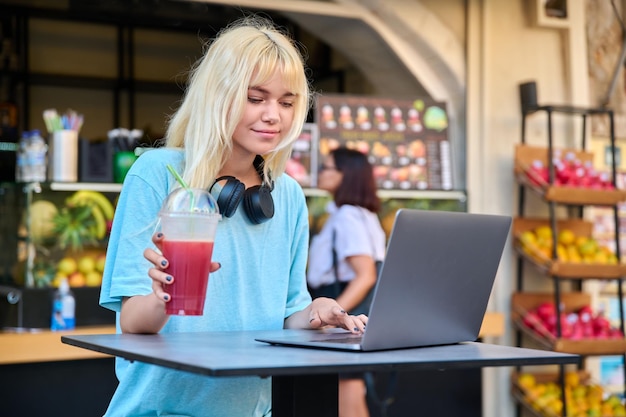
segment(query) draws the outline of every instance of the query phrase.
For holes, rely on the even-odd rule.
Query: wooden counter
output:
[[[23,363],[63,361],[69,360],[90,359],[110,357],[107,355],[63,344],[60,339],[61,335],[72,334],[104,334],[115,333],[115,326],[95,326],[93,327],[81,327],[71,331],[58,331],[54,332],[46,330],[37,332],[19,333],[0,333],[0,365]],[[498,337],[504,333],[504,314],[488,312],[485,316],[480,332],[480,337]]]
[[[0,365],[24,363],[63,361],[70,360],[104,358],[111,356],[83,349],[81,349],[61,343],[61,336],[68,334],[104,334],[115,333],[115,326],[109,325],[107,326],[81,327],[71,331],[54,331],[45,330],[33,332],[24,332],[18,333],[12,332],[0,333]]]

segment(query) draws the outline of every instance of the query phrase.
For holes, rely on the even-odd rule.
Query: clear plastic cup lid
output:
[[[214,197],[205,189],[187,188],[177,188],[168,195],[164,202],[160,210],[160,214],[199,214],[216,215],[220,217],[218,204]]]

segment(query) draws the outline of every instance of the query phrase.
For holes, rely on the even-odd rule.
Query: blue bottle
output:
[[[51,326],[51,330],[55,331],[60,330],[70,330],[75,328],[75,299],[70,289],[67,279],[63,279],[61,282],[57,291],[55,291],[52,310]]]

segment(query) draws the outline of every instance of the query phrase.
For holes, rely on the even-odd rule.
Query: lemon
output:
[[[558,238],[558,242],[564,245],[574,244],[576,237],[573,231],[569,229],[564,229],[559,232]]]
[[[535,233],[538,239],[549,240],[551,240],[553,236],[552,231],[552,230],[549,226],[545,225],[544,226],[540,226],[535,229]]]
[[[102,274],[96,271],[91,271],[85,275],[85,285],[89,287],[97,287],[101,285],[102,281]]]
[[[96,262],[94,258],[90,256],[83,256],[78,260],[77,267],[78,271],[82,272],[83,274],[87,274],[95,270],[96,268]]]
[[[78,267],[77,263],[75,259],[70,257],[66,257],[62,259],[58,263],[57,267],[57,271],[61,274],[68,276],[72,274],[77,271]]]
[[[527,373],[523,373],[519,375],[518,380],[518,384],[523,388],[527,390],[535,386],[536,382],[535,376],[533,374]]]
[[[580,375],[576,372],[567,372],[565,376],[565,382],[567,386],[572,387],[572,388],[577,386],[580,385]]]

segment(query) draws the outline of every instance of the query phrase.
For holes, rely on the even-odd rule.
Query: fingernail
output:
[[[346,311],[345,310],[341,310],[341,313],[346,313]]]
[[[356,327],[352,330],[357,331],[358,331],[358,328]]]
[[[162,266],[166,266],[167,265],[167,261],[166,260],[162,260],[161,263]]]
[[[315,320],[315,318],[311,318],[309,321],[309,323],[310,323]]]
[[[222,264],[221,266],[221,263],[218,263],[218,268],[221,268]]]
[[[169,299],[169,294],[168,296],[167,294],[163,296],[163,299],[166,301],[170,300]]]
[[[172,277],[171,276],[167,276],[166,279],[166,281],[171,282],[172,281]]]
[[[157,236],[157,238],[160,238],[164,235],[162,233],[158,233]]]

